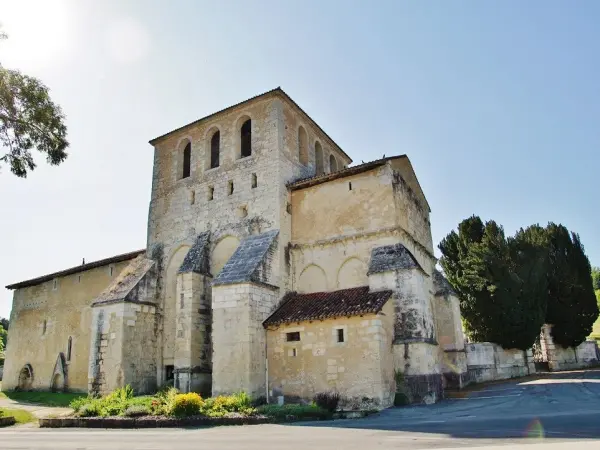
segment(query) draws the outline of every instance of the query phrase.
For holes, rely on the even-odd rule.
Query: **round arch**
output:
[[[214,278],[219,274],[223,267],[231,257],[240,244],[240,240],[236,236],[230,235],[226,235],[218,240],[211,253],[210,264],[210,272]]]
[[[19,373],[18,384],[17,386],[19,390],[25,390],[23,391],[30,390],[32,387],[34,378],[34,374],[32,366],[28,363],[23,366]]]

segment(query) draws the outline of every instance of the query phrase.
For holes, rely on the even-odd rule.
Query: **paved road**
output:
[[[331,449],[359,450],[377,449],[482,448],[489,450],[509,445],[511,449],[552,450],[569,446],[569,450],[600,448],[600,370],[554,374],[545,379],[523,382],[502,383],[472,394],[467,399],[446,401],[435,405],[387,410],[378,415],[364,419],[287,425],[270,425],[174,430],[82,430],[10,429],[0,430],[0,449],[38,448],[43,449],[169,449],[259,450],[302,449],[320,450]]]

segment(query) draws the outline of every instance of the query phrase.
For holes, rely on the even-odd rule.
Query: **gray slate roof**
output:
[[[249,282],[268,283],[268,265],[270,261],[270,257],[274,249],[279,230],[272,230],[261,234],[251,236],[242,241],[239,246],[213,282],[213,285],[227,284]]]
[[[202,233],[198,236],[194,245],[190,249],[186,255],[183,262],[178,271],[180,273],[193,272],[205,275],[210,275],[209,244],[210,232],[207,231]]]
[[[456,295],[455,291],[450,283],[444,276],[441,272],[434,268],[433,276],[433,280],[435,295]]]
[[[136,293],[134,290],[143,277],[151,270],[155,263],[153,260],[145,258],[144,255],[140,255],[133,260],[124,268],[104,291],[91,304],[96,305],[106,303],[113,303],[119,301],[138,301]]]
[[[392,270],[401,269],[422,269],[417,261],[404,245],[400,243],[396,244],[374,248],[371,253],[371,257],[369,267],[368,274],[379,273]]]

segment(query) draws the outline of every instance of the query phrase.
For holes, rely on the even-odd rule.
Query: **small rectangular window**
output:
[[[109,274],[112,278],[113,274],[114,268],[111,266],[109,268]]]
[[[195,204],[195,191],[191,190],[193,191],[190,191],[190,204],[193,205]]]
[[[53,282],[53,290],[56,290],[57,288],[57,279],[54,279]]]
[[[208,196],[207,196],[209,201],[212,201],[214,198],[214,187],[210,186],[208,189]]]
[[[344,329],[340,329],[342,328],[338,329],[337,330],[337,341],[338,343],[342,343],[345,341],[344,338]]]
[[[228,183],[228,195],[232,195],[234,191],[234,186],[233,181],[230,180]]]
[[[257,186],[257,175],[253,173],[252,176],[252,181],[251,186],[252,188],[256,188]]]
[[[352,190],[352,183],[350,182],[348,183],[349,189],[350,190]]]
[[[298,349],[294,348],[292,350],[292,356],[295,357],[297,356],[297,350]]]
[[[288,332],[290,333],[286,333],[286,341],[289,342],[293,342],[300,341],[300,332]]]

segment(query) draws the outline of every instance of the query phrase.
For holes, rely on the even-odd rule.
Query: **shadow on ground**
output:
[[[465,398],[445,400],[434,405],[392,408],[364,419],[306,423],[300,423],[289,426],[346,428],[442,434],[458,438],[518,438],[522,437],[576,439],[600,438],[600,369],[555,373],[547,373],[521,379],[493,383],[471,389]]]

